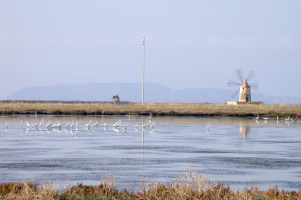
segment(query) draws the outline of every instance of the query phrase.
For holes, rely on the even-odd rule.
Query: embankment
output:
[[[60,102],[56,103],[50,102],[42,102],[40,103],[0,103],[0,114],[31,114],[60,115],[138,115],[149,115],[172,116],[250,116],[257,116],[258,112],[261,116],[268,117],[277,117],[275,116],[284,117],[290,116],[292,117],[301,115],[301,105],[237,105],[215,104],[193,104],[175,103],[163,104],[146,103],[144,106],[139,103],[131,103],[119,105],[114,105],[110,103],[66,103]]]

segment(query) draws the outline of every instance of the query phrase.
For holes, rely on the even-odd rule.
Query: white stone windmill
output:
[[[251,89],[258,90],[258,84],[257,82],[249,83],[248,82],[252,80],[257,75],[253,72],[255,71],[249,71],[248,76],[247,74],[246,78],[243,78],[243,73],[242,69],[238,69],[234,71],[238,79],[238,81],[229,80],[227,84],[228,87],[237,87],[231,95],[233,99],[234,98],[235,98],[239,92],[239,102],[251,103]]]

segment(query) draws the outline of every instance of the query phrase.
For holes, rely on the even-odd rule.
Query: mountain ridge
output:
[[[85,84],[59,84],[51,86],[33,86],[22,89],[7,97],[8,100],[48,100],[71,101],[112,101],[112,96],[118,94],[122,101],[141,102],[142,96],[142,87],[140,83],[87,83]],[[192,103],[224,103],[227,101],[236,101],[239,99],[231,99],[231,95],[228,89],[203,88],[171,89],[163,85],[156,83],[145,83],[145,102],[154,103],[169,103],[173,102]],[[252,101],[261,101],[265,104],[300,104],[301,98],[293,97],[289,97],[269,96],[258,93],[252,93]]]

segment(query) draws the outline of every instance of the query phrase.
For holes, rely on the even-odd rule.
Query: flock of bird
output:
[[[59,132],[65,127],[66,132],[70,131],[72,133],[74,129],[78,132],[78,122],[75,123],[73,119],[72,122],[62,123],[60,123],[57,119],[56,123],[53,123],[50,119],[47,124],[45,124],[46,131],[51,131],[51,130]],[[85,130],[88,131],[92,130],[93,131],[99,127],[103,127],[105,131],[107,130],[109,125],[106,122],[102,125],[98,124],[98,122],[92,123],[92,119],[87,123],[85,123]],[[118,121],[112,125],[113,130],[119,134],[125,134],[127,130],[127,126],[121,125],[122,124],[122,120]],[[40,123],[34,123],[30,124],[27,120],[25,124],[26,125],[27,131],[31,129],[34,130],[39,130],[41,131],[43,127],[44,120],[42,119]],[[144,124],[140,125],[142,128],[142,130],[148,130],[152,133],[154,133],[154,131],[155,121],[151,121],[151,115],[149,119],[149,124]],[[23,126],[23,122],[21,119],[20,123],[20,127],[22,130]],[[135,131],[138,131],[138,125],[135,125]],[[6,121],[6,129],[8,129],[8,124]],[[131,119],[131,116],[129,116],[129,119]]]
[[[285,117],[284,119],[286,123],[292,122],[293,123],[297,122],[298,118],[299,117],[291,118],[289,115],[286,119]],[[260,119],[267,120],[271,119],[270,118],[264,117],[260,117],[259,113],[257,117],[256,116],[256,121]],[[280,118],[279,118],[278,114],[276,118],[277,119],[277,123],[278,122]]]
[[[60,132],[64,126],[67,132],[68,131],[72,132],[74,128],[78,133],[78,122],[75,123],[73,119],[72,122],[68,122],[65,124],[61,124],[57,119],[57,123],[53,123],[50,119],[46,125],[46,131],[48,131],[52,130]],[[91,119],[88,123],[85,123],[86,131],[90,131],[91,127],[93,129],[92,130],[102,126],[106,132],[108,126],[107,122],[102,125],[98,124],[97,121],[93,124]],[[122,120],[118,121],[112,125],[113,130],[119,134],[123,133],[123,134],[127,132],[127,127],[123,125],[121,127]],[[32,129],[38,130],[42,130],[42,126],[44,121],[43,118],[40,123],[35,123],[31,124],[30,125],[28,121],[26,121],[27,131],[31,128]],[[155,121],[152,121],[150,115],[149,119],[149,123],[148,125],[144,124],[140,125],[142,126],[142,130],[146,130],[147,128],[151,133],[155,133],[153,129],[155,125]],[[297,122],[298,118],[299,117],[291,118],[290,116],[284,119],[286,123],[292,123]],[[264,117],[260,117],[259,113],[256,118],[256,122],[261,119],[265,120],[265,122],[271,118]],[[209,133],[209,130],[210,126],[208,123],[207,129],[207,133]],[[23,123],[21,119],[20,126],[22,130]],[[138,125],[135,125],[135,131],[139,130],[138,129]],[[276,120],[277,118],[277,124],[279,119],[280,120],[279,116],[277,114]],[[6,129],[8,129],[8,124],[6,121]],[[131,118],[131,116],[129,116],[129,121]]]

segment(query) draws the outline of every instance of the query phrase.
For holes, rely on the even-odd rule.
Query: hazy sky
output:
[[[38,0],[18,1],[14,0],[8,1],[0,0],[0,80],[1,88],[0,99],[5,99],[9,95],[20,89],[30,86],[41,86],[65,83],[92,83],[125,82],[142,83],[142,39],[146,37],[146,68],[145,81],[159,83],[174,89],[183,88],[225,88],[229,79],[235,80],[234,69],[243,68],[245,76],[249,70],[254,70],[257,74],[256,79],[259,84],[259,92],[268,95],[301,97],[301,13],[301,1],[195,1],[164,1],[160,0],[144,1],[125,0],[95,1],[60,0],[42,1]]]

